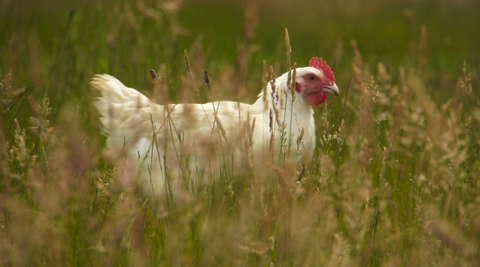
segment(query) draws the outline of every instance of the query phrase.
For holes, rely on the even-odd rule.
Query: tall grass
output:
[[[480,145],[479,141],[480,117],[478,86],[478,51],[458,52],[478,44],[478,36],[467,36],[478,19],[471,11],[479,7],[475,1],[430,2],[432,10],[423,22],[420,16],[425,8],[421,2],[375,1],[363,8],[354,1],[342,1],[338,4],[322,3],[319,15],[329,27],[325,27],[320,42],[308,34],[293,10],[289,5],[266,2],[260,5],[235,2],[233,7],[214,1],[126,2],[85,2],[68,11],[71,6],[57,6],[60,11],[44,6],[34,6],[37,13],[25,12],[24,2],[2,2],[0,33],[0,104],[2,113],[0,121],[0,266],[52,266],[56,265],[95,266],[254,265],[309,266],[478,266],[480,262]],[[161,103],[228,99],[251,102],[266,82],[263,60],[280,72],[295,61],[302,67],[311,56],[320,56],[332,63],[341,93],[339,100],[331,98],[316,110],[317,144],[314,158],[299,181],[298,170],[289,165],[271,168],[272,179],[261,179],[248,172],[234,172],[227,168],[208,177],[206,186],[190,194],[182,194],[173,201],[162,202],[145,196],[141,190],[131,184],[132,168],[124,161],[111,162],[106,151],[88,82],[95,73],[109,72]],[[280,12],[289,26],[292,60],[286,64],[282,20],[274,12]],[[384,22],[398,31],[397,42],[389,45],[382,38],[385,29],[368,26]],[[438,19],[432,13],[445,19],[458,18],[456,30],[449,30],[452,25]],[[399,20],[377,16],[375,12],[400,15]],[[215,22],[212,29],[199,29],[203,20]],[[205,68],[209,70],[210,94],[203,80]],[[435,19],[451,37],[442,38]],[[189,59],[191,73],[185,70],[184,48]],[[234,21],[231,27],[221,28],[217,22]],[[152,83],[148,69],[154,69],[158,76]],[[229,40],[229,28],[237,37]],[[344,21],[360,24],[350,28]],[[361,31],[360,26],[367,28],[358,35],[351,29]],[[309,26],[314,18],[305,18]],[[241,6],[244,13],[235,12]],[[395,12],[402,5],[401,14]]]

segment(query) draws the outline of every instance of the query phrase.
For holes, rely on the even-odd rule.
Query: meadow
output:
[[[474,0],[422,1],[372,0],[304,1],[300,4],[289,1],[210,0],[132,1],[22,1],[2,0],[0,8],[0,266],[480,266],[480,64],[480,3]],[[205,102],[212,100],[235,100],[252,103],[266,82],[265,66],[273,66],[278,75],[286,71],[285,29],[288,29],[292,51],[291,60],[304,67],[313,56],[323,57],[332,67],[341,93],[315,108],[317,142],[314,157],[299,180],[298,168],[287,164],[272,167],[268,179],[261,179],[241,170],[219,171],[202,187],[165,202],[150,198],[135,186],[125,182],[130,174],[121,161],[113,161],[105,149],[105,138],[101,133],[99,115],[92,103],[98,93],[91,90],[90,81],[96,73],[109,73],[160,103]],[[212,93],[208,93],[203,76],[205,69],[209,74]],[[155,70],[160,79],[153,82],[149,69]]]

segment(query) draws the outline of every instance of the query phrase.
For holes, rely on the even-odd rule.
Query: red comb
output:
[[[322,60],[322,58],[314,57],[309,61],[309,65],[323,71],[324,75],[330,80],[333,82],[335,82],[335,78],[333,73],[329,66],[328,67],[327,62]]]

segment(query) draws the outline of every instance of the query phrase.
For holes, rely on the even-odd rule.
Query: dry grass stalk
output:
[[[355,40],[351,40],[351,44],[353,51],[354,54],[352,63],[352,67],[354,72],[354,76],[355,80],[358,85],[361,85],[363,79],[361,77],[361,72],[364,67],[362,59],[360,53],[358,49],[358,46]]]
[[[225,129],[224,129],[223,125],[219,119],[217,115],[218,114],[214,114],[215,120],[217,123],[219,127],[219,129],[221,133],[225,140],[226,141],[228,142]]]
[[[156,70],[151,69],[150,68],[149,73],[153,81],[156,82],[157,77],[158,77],[155,71]]]
[[[186,48],[184,51],[184,58],[186,65],[187,71],[188,73],[194,88],[195,88],[197,95],[199,95],[198,88],[197,88],[195,79],[192,71],[190,62],[188,56]]]
[[[210,90],[210,84],[209,86],[210,82],[210,79],[208,75],[208,71],[206,70],[205,69],[204,76],[204,81],[207,85]]]
[[[270,83],[272,90],[272,98],[275,98],[275,95],[274,95],[276,92],[276,86],[275,82],[276,78],[274,71],[273,66],[270,66],[269,70],[270,72],[270,76],[271,78]],[[277,95],[277,101],[278,99],[278,93]]]
[[[287,27],[286,29],[285,27],[285,36],[286,54],[286,67],[287,71],[291,70],[291,55],[292,49],[290,44],[290,40]]]
[[[296,75],[297,64],[295,61],[293,68],[293,73],[292,77],[293,77],[289,86],[290,86],[290,91],[292,99],[292,106],[295,99],[296,98],[295,95]]]
[[[12,70],[11,68],[5,76],[4,76],[0,82],[0,91],[2,95],[1,102],[4,104],[10,103],[12,101],[7,97],[7,93],[10,93],[12,78]]]
[[[420,32],[420,36],[418,50],[418,56],[419,60],[417,68],[417,73],[420,73],[424,66],[426,61],[426,45],[427,37],[426,26],[422,24]]]
[[[471,73],[467,73],[467,70],[466,63],[464,60],[462,70],[463,77],[459,77],[457,80],[454,97],[453,104],[453,109],[457,111],[457,108],[461,93],[470,94],[472,91],[472,84]]]

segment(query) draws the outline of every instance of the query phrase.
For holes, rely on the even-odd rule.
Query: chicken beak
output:
[[[323,93],[335,94],[333,95],[337,96],[339,95],[339,90],[336,84],[334,84],[330,86],[324,86],[322,87],[323,91]]]

